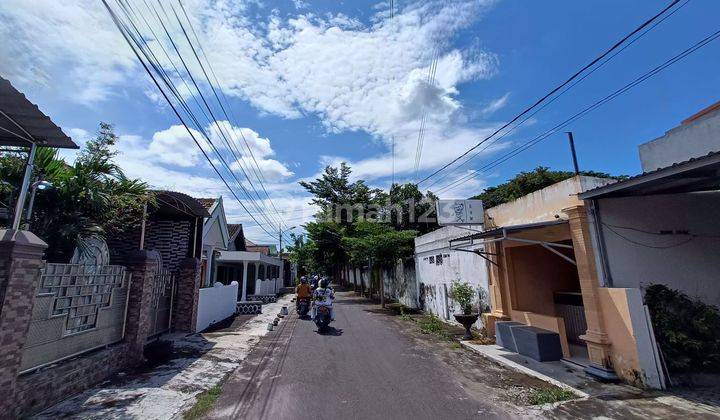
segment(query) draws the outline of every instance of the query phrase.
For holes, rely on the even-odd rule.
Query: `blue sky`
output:
[[[369,184],[387,188],[392,177],[390,145],[396,140],[396,180],[412,181],[418,132],[423,113],[427,120],[419,177],[433,172],[510,118],[668,3],[655,1],[464,1],[422,2],[396,1],[395,17],[390,19],[387,2],[188,0],[184,1],[236,117],[227,127],[242,132],[255,152],[271,198],[288,226],[308,220],[313,212],[297,180],[315,177],[325,165],[348,161]],[[4,0],[0,5],[0,56],[0,74],[9,79],[80,143],[93,133],[99,121],[111,121],[122,138],[118,147],[121,163],[130,176],[141,177],[155,187],[181,190],[196,196],[224,196],[230,220],[245,222],[250,239],[268,239],[225,190],[188,136],[130,52],[99,1]],[[661,135],[692,113],[720,99],[720,41],[716,41],[568,127],[574,134],[581,168],[626,175],[639,172],[637,145]],[[690,0],[680,10],[501,142],[467,166],[452,172],[434,190],[491,160],[514,145],[527,140],[717,30],[720,1]],[[441,197],[466,197],[538,165],[567,170],[572,166],[564,133],[559,133],[503,164],[442,193]],[[435,82],[425,82],[433,57],[438,57]]]

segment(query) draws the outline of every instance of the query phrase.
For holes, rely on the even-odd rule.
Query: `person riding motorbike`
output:
[[[328,307],[330,310],[330,319],[334,321],[335,320],[334,313],[333,302],[335,298],[333,289],[329,287],[329,283],[327,279],[323,278],[319,283],[318,288],[314,290],[313,297],[313,317],[314,319],[317,312],[317,307],[322,306]]]
[[[314,275],[310,281],[310,286],[312,290],[316,289],[318,287],[319,277],[318,275]]]
[[[302,299],[310,299],[312,296],[312,292],[310,286],[306,277],[302,276],[300,280],[300,284],[297,285],[296,290],[297,297],[296,302],[297,307],[299,303]]]

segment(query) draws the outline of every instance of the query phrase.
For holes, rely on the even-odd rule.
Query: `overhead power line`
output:
[[[571,123],[593,111],[599,107],[623,94],[629,90],[651,78],[667,68],[678,62],[712,42],[720,37],[720,30],[717,30],[679,53],[673,56],[659,65],[644,73],[610,94],[600,99],[539,135],[497,158],[482,167],[467,174],[438,190],[437,193],[446,192],[453,189],[484,171],[491,169],[501,164],[526,150],[555,133],[559,132]]]
[[[563,82],[555,87],[549,92],[537,100],[495,131],[451,161],[416,183],[419,185],[454,164],[511,125],[540,105],[546,101],[589,69],[608,56],[614,51],[619,48],[635,35],[661,17],[676,5],[681,0],[673,0],[670,4],[615,43],[609,48],[597,57],[577,71]]]
[[[569,90],[603,67],[616,56],[635,43],[656,27],[669,18],[685,6],[691,0],[685,0],[683,3],[642,31],[639,35],[628,42],[589,71],[569,85],[565,87],[562,91],[527,115],[513,126],[497,137],[485,143],[484,147],[475,151],[472,155],[468,156],[464,161],[455,167],[452,171],[448,171],[440,177],[435,179],[425,187],[428,189],[434,185],[439,184],[453,173],[469,163],[479,156],[493,144],[501,140],[511,134],[531,118],[561,97]]]
[[[264,228],[230,185],[219,169],[218,165],[226,170],[237,183],[239,188],[257,211],[257,215],[262,218],[270,225],[276,225],[278,222],[272,222],[252,198],[247,189],[243,186],[210,138],[196,116],[170,79],[168,72],[164,69],[157,57],[146,41],[133,19],[140,16],[152,32],[152,27],[142,14],[134,10],[128,2],[121,0],[115,0],[131,26],[123,22],[114,9],[109,5],[107,1],[103,0],[104,5],[110,14],[115,24],[139,61],[183,125],[212,168],[234,197],[255,222],[271,237],[276,236]],[[188,76],[191,80],[208,111],[212,116],[212,109],[208,104],[175,43],[153,5],[154,12],[179,57]],[[188,125],[188,121],[180,114],[181,109],[203,136],[205,141],[220,162],[213,161],[199,140]],[[178,68],[173,64],[176,74],[187,84]],[[191,95],[202,112],[207,117],[203,109],[190,90]],[[223,128],[217,125],[217,120],[213,115],[212,120],[219,131]],[[166,56],[172,64],[173,61],[165,49]],[[174,96],[177,105],[169,97]],[[163,49],[162,41],[158,41]],[[146,6],[150,9],[149,4],[145,2]],[[249,182],[252,181],[246,176]]]

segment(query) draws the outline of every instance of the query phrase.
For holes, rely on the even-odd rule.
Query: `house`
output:
[[[202,245],[202,279],[203,287],[207,287],[212,286],[212,282],[216,266],[214,258],[215,250],[227,250],[230,243],[230,236],[223,203],[222,196],[216,199],[212,198],[201,198],[196,200],[209,212],[209,217],[205,219],[203,224]]]
[[[720,289],[717,281],[720,276],[720,203],[720,103],[716,103],[692,116],[660,137],[638,147],[644,173],[619,182],[585,191],[578,196],[585,201],[593,227],[590,231],[594,244],[597,273],[600,283],[609,289],[635,296],[628,312],[606,316],[615,318],[614,324],[625,328],[608,328],[610,339],[617,343],[614,352],[624,351],[623,360],[614,360],[617,365],[642,372],[645,383],[651,386],[661,386],[663,375],[648,375],[654,370],[662,372],[654,339],[643,334],[646,309],[643,305],[643,289],[654,284],[664,285],[710,305],[720,308]]]
[[[598,269],[603,282],[614,287],[638,288],[652,284],[662,284],[720,308],[720,288],[717,280],[720,276],[720,226],[716,223],[720,218],[720,106],[719,102],[687,119],[661,137],[638,146],[643,173],[623,181],[585,192],[580,195],[592,210],[597,229],[593,231],[598,250]]]
[[[424,310],[435,315],[448,322],[455,322],[453,314],[460,311],[452,298],[450,293],[453,282],[469,283],[477,290],[478,294],[476,301],[482,312],[488,304],[488,276],[484,261],[478,256],[477,252],[482,252],[483,247],[479,245],[463,246],[459,244],[451,248],[451,241],[467,236],[472,231],[480,232],[482,225],[462,227],[447,226],[415,238],[415,275],[418,289],[417,296],[420,306]],[[482,320],[478,320],[477,327],[482,327]]]
[[[641,365],[638,359],[633,357],[635,342],[651,339],[645,315],[636,308],[642,308],[642,297],[632,290],[611,287],[601,281],[596,268],[596,257],[592,234],[594,228],[584,201],[578,198],[578,194],[611,184],[613,180],[583,176],[576,176],[510,202],[485,210],[485,230],[450,242],[485,246],[488,263],[491,312],[484,315],[488,331],[494,335],[497,321],[509,321],[554,332],[559,335],[562,358],[569,363],[582,367],[590,374],[606,379],[621,377],[634,382],[639,374],[647,384],[655,384],[659,380],[656,365]],[[630,334],[628,325],[637,326]]]
[[[247,251],[252,252],[259,252],[265,255],[277,255],[277,247],[273,244],[257,244],[245,238],[245,246]]]
[[[246,251],[246,240],[244,236],[244,233],[242,224],[228,224],[228,229],[230,237],[230,243],[227,250],[236,251]]]
[[[173,273],[179,272],[182,261],[188,258],[199,259],[202,251],[202,241],[204,220],[209,217],[209,213],[198,200],[186,194],[173,191],[155,190],[154,194],[158,205],[153,208],[148,208],[145,221],[140,227],[121,236],[107,239],[110,254],[111,262],[121,264],[125,262],[128,256],[134,253],[137,249],[158,251],[161,257],[163,268]]]

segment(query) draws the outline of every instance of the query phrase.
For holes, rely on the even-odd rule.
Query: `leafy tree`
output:
[[[512,179],[502,184],[492,187],[488,187],[480,194],[471,198],[483,200],[484,208],[493,207],[516,199],[556,183],[575,176],[575,172],[563,171],[555,171],[551,170],[547,167],[540,166],[529,172],[521,172]],[[591,171],[581,171],[582,175],[604,178],[609,178],[618,180],[627,178],[627,176],[613,176],[606,173]]]
[[[300,276],[309,274],[318,271],[318,269],[315,263],[315,256],[317,252],[317,246],[312,240],[306,240],[304,235],[291,234],[292,244],[287,248],[290,255],[290,260],[298,266],[298,273]]]
[[[313,266],[319,271],[333,276],[346,261],[346,256],[341,246],[341,242],[343,235],[343,227],[339,224],[333,221],[318,221],[307,223],[305,227],[308,237],[315,245],[313,256],[314,262]]]
[[[418,232],[412,230],[396,231],[391,226],[374,221],[366,220],[357,222],[352,236],[346,236],[342,238],[342,245],[349,257],[350,262],[356,265],[364,264],[371,260],[377,264],[393,264],[397,259],[410,257],[414,252],[414,239]]]
[[[36,167],[33,180],[44,179],[52,184],[53,188],[37,193],[30,223],[31,230],[48,243],[47,257],[49,261],[67,262],[76,246],[82,246],[86,237],[115,235],[136,228],[140,225],[145,204],[154,204],[154,199],[143,182],[127,178],[113,160],[116,154],[112,148],[118,140],[110,124],[101,123],[97,136],[86,144],[72,166],[68,165],[52,149],[40,149],[37,154]],[[1,156],[0,161],[0,173],[14,184],[12,195],[17,198],[17,189],[24,170],[24,160],[16,156]]]
[[[438,228],[436,219],[435,202],[438,198],[433,193],[428,191],[426,195],[421,192],[415,184],[409,183],[404,184],[392,184],[389,195],[389,202],[392,215],[391,222],[396,230],[414,230],[422,234],[429,232]]]
[[[339,168],[327,166],[320,178],[310,182],[303,181],[299,184],[314,196],[312,203],[317,205],[322,209],[317,218],[324,220],[330,220],[336,218],[341,225],[348,226],[361,214],[366,214],[371,211],[373,205],[378,207],[385,203],[387,195],[380,189],[368,187],[362,179],[351,183],[349,179],[352,169],[343,161]]]

